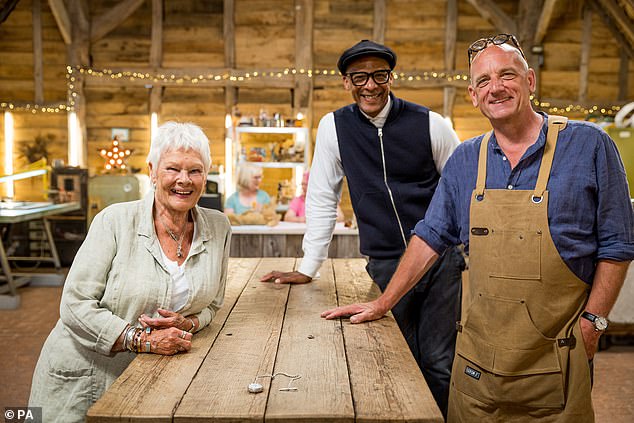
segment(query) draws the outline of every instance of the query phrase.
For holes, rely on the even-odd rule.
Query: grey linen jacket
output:
[[[65,422],[84,421],[87,410],[105,391],[131,362],[135,355],[129,352],[111,353],[112,346],[128,324],[138,325],[137,319],[142,314],[158,317],[157,308],[169,309],[172,293],[172,282],[168,271],[164,264],[152,217],[154,192],[142,200],[111,205],[98,214],[92,222],[87,236],[77,254],[66,279],[60,306],[60,318],[44,345],[34,373],[29,405],[43,407],[43,422]],[[231,235],[231,228],[227,218],[219,211],[196,207],[192,212],[196,229],[189,255],[184,264],[189,286],[189,295],[185,307],[178,312],[184,315],[197,315],[202,329],[207,326],[223,303]]]

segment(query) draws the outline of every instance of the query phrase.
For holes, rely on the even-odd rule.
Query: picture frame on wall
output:
[[[116,139],[121,142],[128,142],[130,139],[130,130],[127,128],[112,128],[111,131],[111,139]]]

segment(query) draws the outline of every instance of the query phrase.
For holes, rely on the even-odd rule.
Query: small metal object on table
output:
[[[259,277],[272,270],[291,271],[297,266],[299,260],[292,258],[231,258],[229,264],[225,302],[210,325],[195,335],[190,352],[173,356],[140,354],[88,412],[87,422],[139,422],[150,421],[183,422],[261,422],[265,421],[312,422],[374,421],[443,422],[442,416],[416,363],[391,314],[375,322],[353,325],[346,319],[325,320],[320,317],[320,312],[341,304],[370,300],[379,296],[379,290],[366,273],[364,259],[329,259],[320,269],[321,278],[313,283],[280,285],[260,282]]]

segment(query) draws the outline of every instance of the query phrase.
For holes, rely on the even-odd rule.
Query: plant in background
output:
[[[43,158],[47,160],[49,155],[48,148],[49,143],[54,143],[56,136],[50,133],[45,135],[40,134],[36,136],[33,142],[25,142],[20,145],[19,148],[20,155],[26,158],[29,163],[32,163]]]

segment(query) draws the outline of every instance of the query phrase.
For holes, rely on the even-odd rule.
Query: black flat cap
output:
[[[338,61],[337,66],[341,73],[341,74],[345,74],[349,63],[358,58],[364,56],[375,56],[386,60],[390,67],[390,70],[393,70],[396,64],[396,54],[389,48],[385,46],[369,40],[363,40],[355,45],[344,51]]]

